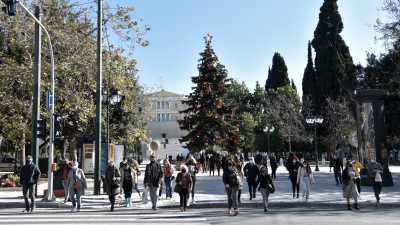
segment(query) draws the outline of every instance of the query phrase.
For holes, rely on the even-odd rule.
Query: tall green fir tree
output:
[[[309,42],[308,45],[308,58],[307,65],[304,72],[302,83],[302,88],[303,92],[302,101],[303,103],[309,101],[311,101],[307,106],[313,107],[313,101],[314,103],[313,97],[315,97],[315,76],[316,76],[314,67],[313,63],[311,42]],[[305,111],[309,111],[313,109],[308,109]]]
[[[276,52],[273,57],[272,62],[272,66],[269,70],[268,73],[268,77],[266,83],[265,89],[267,90],[271,89],[275,89],[279,87],[285,86],[290,84],[290,81],[288,75],[288,70],[285,62],[283,57],[278,53]]]
[[[240,144],[240,138],[238,128],[234,120],[235,116],[235,111],[232,106],[224,101],[228,89],[231,81],[228,78],[228,73],[225,67],[219,61],[212,47],[212,36],[208,34],[205,38],[205,50],[200,54],[201,58],[198,65],[199,75],[191,78],[194,85],[193,90],[188,97],[183,103],[188,107],[179,113],[184,114],[184,118],[178,121],[180,125],[181,129],[188,131],[187,135],[183,136],[180,140],[192,152],[197,152],[203,150],[209,150],[217,146],[232,153],[237,152]]]
[[[349,98],[353,92],[357,83],[356,78],[356,71],[349,49],[340,34],[343,30],[343,23],[338,8],[337,0],[325,0],[321,8],[320,7],[319,21],[314,33],[314,37],[312,44],[316,54],[315,60],[316,82],[316,99],[316,106],[320,112],[328,97],[334,99],[341,97]]]

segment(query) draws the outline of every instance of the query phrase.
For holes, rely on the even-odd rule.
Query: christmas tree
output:
[[[218,146],[230,152],[236,152],[240,143],[240,139],[234,118],[236,118],[234,107],[224,102],[224,98],[227,92],[230,82],[227,75],[228,73],[225,67],[219,61],[212,47],[212,36],[208,34],[205,38],[205,50],[200,54],[201,58],[198,65],[199,75],[191,78],[194,85],[193,90],[188,97],[188,99],[182,102],[188,107],[179,113],[184,113],[184,119],[179,121],[181,129],[189,131],[187,135],[182,137],[180,141],[185,144],[188,149],[193,152],[210,149],[214,146]]]

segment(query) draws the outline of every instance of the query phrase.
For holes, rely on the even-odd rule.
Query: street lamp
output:
[[[306,121],[307,124],[314,125],[314,143],[316,159],[316,164],[315,171],[319,171],[318,160],[318,156],[317,139],[317,125],[323,123],[324,119],[320,117],[313,117],[311,118],[307,118]]]
[[[121,96],[119,91],[115,91],[109,92],[105,91],[103,94],[103,99],[105,99],[104,104],[105,102],[107,106],[106,110],[107,116],[107,125],[106,129],[107,141],[107,149],[109,148],[110,140],[110,130],[109,125],[110,127],[110,105],[114,105],[119,103],[122,100],[122,96]]]
[[[264,129],[264,132],[268,133],[267,134],[267,140],[268,154],[270,151],[270,134],[276,129],[272,126],[270,127],[266,126]]]

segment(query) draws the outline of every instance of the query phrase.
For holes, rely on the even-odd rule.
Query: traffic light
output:
[[[54,114],[54,138],[55,140],[59,140],[62,139],[63,135],[62,134],[62,124],[63,120],[61,116],[57,114]]]
[[[3,11],[4,11],[10,16],[15,16],[16,14],[16,7],[17,1],[15,0],[0,0],[7,6],[3,7]]]
[[[37,132],[37,137],[43,140],[47,137],[46,132],[46,120],[44,119],[39,119],[37,122],[37,127],[36,134]]]

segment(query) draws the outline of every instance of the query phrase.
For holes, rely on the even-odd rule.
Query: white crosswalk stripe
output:
[[[71,213],[66,209],[38,209],[34,214],[26,214],[19,212],[12,212],[0,211],[0,225],[39,224],[75,225],[85,225],[94,224],[98,225],[109,224],[130,224],[139,225],[143,224],[172,225],[210,225],[204,217],[202,218],[194,212],[188,212],[182,213],[175,210],[166,210],[154,212],[147,210],[118,210],[113,212],[86,210],[76,213]]]

